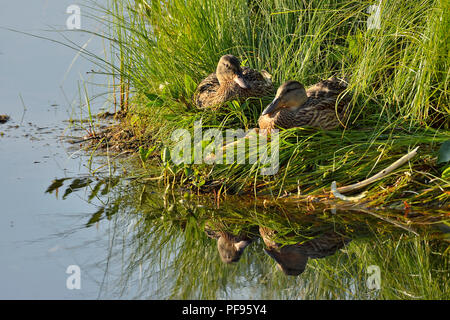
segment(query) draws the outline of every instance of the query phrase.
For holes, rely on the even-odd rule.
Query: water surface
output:
[[[98,170],[106,161],[104,157],[97,157],[90,168],[89,155],[80,151],[61,137],[87,134],[78,124],[74,129],[65,120],[87,117],[80,110],[80,86],[84,90],[85,80],[95,80],[85,73],[94,68],[88,61],[77,59],[72,66],[76,52],[57,44],[0,28],[0,94],[0,114],[8,114],[12,119],[0,127],[0,299],[93,299],[97,298],[176,299],[368,299],[384,298],[449,299],[448,241],[449,221],[448,212],[415,208],[397,211],[374,211],[346,206],[302,202],[270,206],[244,198],[229,197],[227,201],[218,203],[209,195],[199,197],[185,190],[166,191],[163,186],[142,181],[123,174],[125,168],[131,173],[134,164],[122,159]],[[14,1],[3,4],[0,16],[1,26],[58,39],[58,32],[47,33],[43,29],[64,29],[68,1]],[[68,290],[66,268],[75,264],[81,269],[81,289]],[[91,39],[87,34],[70,33],[71,39],[82,45]],[[102,54],[102,44],[94,39],[87,44],[90,50]],[[93,96],[103,90],[87,83],[88,93]],[[93,107],[98,111],[105,101],[93,101]]]

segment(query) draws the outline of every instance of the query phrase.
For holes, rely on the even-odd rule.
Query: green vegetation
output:
[[[403,203],[405,199],[410,204],[447,205],[449,197],[448,162],[437,164],[438,150],[450,137],[449,110],[449,2],[444,0],[406,1],[385,0],[380,2],[380,27],[368,29],[368,19],[374,18],[368,9],[375,1],[331,0],[297,1],[291,0],[154,0],[111,0],[106,7],[94,6],[98,14],[92,17],[103,24],[105,32],[98,35],[111,41],[110,57],[98,59],[103,71],[114,77],[114,101],[127,115],[122,121],[138,139],[142,161],[154,161],[142,168],[142,176],[149,176],[156,166],[162,167],[161,179],[170,184],[175,182],[200,188],[213,181],[218,183],[221,192],[234,193],[238,192],[271,194],[276,197],[287,195],[318,195],[329,190],[332,180],[342,185],[360,181],[381,170],[416,146],[420,146],[417,156],[387,177],[369,186],[366,200],[371,206]],[[240,104],[236,102],[229,103],[216,112],[197,110],[191,100],[197,84],[214,69],[221,55],[233,53],[247,66],[271,73],[276,86],[289,79],[299,80],[307,86],[333,75],[347,76],[349,83],[348,94],[352,95],[352,115],[340,130],[320,131],[301,128],[286,130],[280,133],[280,169],[277,175],[264,177],[259,174],[260,163],[253,165],[175,165],[169,160],[168,151],[174,143],[169,137],[175,129],[184,128],[192,131],[194,122],[201,120],[204,128],[241,128],[245,130],[256,127],[258,116],[269,101],[256,99]]]
[[[400,211],[360,211],[357,206],[337,207],[334,213],[331,205],[316,203],[313,208],[302,203],[280,203],[266,206],[262,203],[249,202],[247,198],[231,196],[218,207],[210,197],[197,197],[192,194],[173,193],[153,183],[144,184],[138,180],[97,177],[66,178],[55,180],[46,192],[55,193],[59,187],[61,200],[71,197],[80,197],[93,205],[95,212],[81,218],[87,228],[95,228],[108,234],[107,261],[102,256],[89,262],[106,272],[99,298],[129,296],[133,294],[135,298],[168,299],[395,299],[450,299],[449,247],[449,217],[444,210],[404,212]],[[263,250],[265,246],[258,233],[259,225],[279,232],[277,242],[284,244],[298,243],[320,237],[324,232],[335,231],[353,240],[348,245],[325,258],[309,260],[304,273],[297,277],[286,276],[276,268],[275,263]],[[245,250],[239,262],[225,265],[219,257],[216,241],[207,237],[204,226],[212,221],[219,221],[226,231],[233,232],[250,229],[255,239]],[[371,264],[380,267],[380,290],[371,289],[367,284]]]

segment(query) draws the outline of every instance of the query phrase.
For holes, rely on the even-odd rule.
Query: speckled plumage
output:
[[[302,127],[306,126],[330,130],[340,126],[345,120],[348,102],[350,101],[350,94],[340,97],[336,112],[335,104],[339,95],[345,90],[347,86],[345,82],[334,77],[321,81],[306,90],[307,100],[294,108],[287,108],[281,107],[271,114],[266,114],[261,116],[258,121],[260,129],[273,129],[279,127],[283,128]]]
[[[241,87],[231,79],[228,79],[220,84],[216,72],[212,73],[199,84],[194,95],[194,100],[197,107],[201,109],[212,108],[217,108],[224,104],[225,102],[233,100],[242,100],[251,97],[261,97],[273,94],[274,89],[271,80],[271,76],[264,70],[260,72],[247,67],[242,67],[241,70],[243,77],[250,86],[250,88],[246,89]]]
[[[326,232],[311,240],[301,243],[283,246],[273,241],[273,239],[276,233],[274,230],[260,226],[260,234],[267,248],[265,250],[271,257],[275,259],[281,269],[285,274],[297,276],[305,270],[308,259],[314,259],[323,258],[332,255],[338,250],[342,248],[352,240],[334,232]]]

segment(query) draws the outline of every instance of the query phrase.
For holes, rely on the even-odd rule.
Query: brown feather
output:
[[[262,97],[268,95],[273,94],[273,85],[267,72],[262,71],[262,73],[244,66],[242,72],[243,76],[252,87],[248,89],[244,89],[234,82],[230,81],[220,84],[215,72],[206,77],[198,86],[194,95],[194,100],[197,107],[201,109],[219,107],[228,101],[235,100],[242,100],[251,97]]]
[[[262,129],[274,129],[278,127],[284,128],[301,127],[307,126],[329,130],[336,128],[344,121],[347,114],[347,109],[350,98],[348,94],[343,97],[338,96],[347,88],[345,82],[341,81],[334,77],[321,81],[306,90],[307,100],[302,105],[295,109],[287,108],[280,108],[273,113],[264,115],[259,118],[259,127]],[[339,97],[340,101],[335,109],[335,105]]]
[[[276,231],[263,227],[259,227],[260,234],[266,246],[266,251],[271,257],[275,259],[281,270],[287,275],[291,275],[295,276],[299,275],[305,270],[308,259],[314,259],[323,258],[332,255],[338,250],[342,248],[349,243],[351,239],[334,232],[326,232],[313,239],[306,241],[306,242],[283,246],[272,239],[276,236]]]

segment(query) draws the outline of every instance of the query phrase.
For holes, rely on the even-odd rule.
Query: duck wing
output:
[[[247,67],[242,67],[242,72],[243,76],[251,86],[251,89],[241,90],[242,94],[248,97],[252,96],[253,97],[260,97],[265,95],[272,94],[274,90],[273,84],[271,80],[272,77],[267,71],[263,70],[259,72],[253,69]]]
[[[308,98],[304,105],[298,109],[293,118],[290,122],[290,127],[302,127],[309,126],[315,128],[319,128],[327,130],[332,130],[340,125],[334,106],[336,99],[330,98],[322,99],[318,99]]]
[[[330,233],[326,233],[316,238],[306,242],[300,245],[296,245],[302,253],[313,259],[322,258],[332,255],[338,250],[342,248],[352,240],[336,233],[332,232]]]
[[[323,80],[307,89],[306,91],[308,99],[296,113],[293,121],[296,126],[309,126],[328,130],[333,129],[339,126],[341,122],[344,122],[344,118],[346,114],[346,110],[351,97],[348,93],[342,97],[338,96],[347,88],[346,82],[335,77],[332,77],[326,80]],[[336,101],[339,100],[336,113]]]
[[[329,79],[321,81],[310,87],[306,91],[307,95],[312,101],[332,99],[336,100],[339,95],[348,87],[346,81],[337,79],[336,77],[330,77]]]
[[[209,107],[211,103],[210,99],[217,91],[220,86],[219,82],[217,78],[216,73],[212,73],[201,82],[198,86],[194,94],[194,100],[197,108],[203,109]]]

